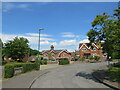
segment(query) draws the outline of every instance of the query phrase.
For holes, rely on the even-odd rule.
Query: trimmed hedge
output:
[[[69,58],[61,58],[59,61],[59,65],[63,65],[70,64],[70,63],[68,59]]]
[[[9,78],[14,76],[14,65],[8,64],[10,65],[5,65],[4,72],[4,78]]]
[[[19,63],[9,64],[5,65],[4,74],[4,78],[9,78],[14,76],[14,68],[21,67],[23,67],[22,72],[23,73],[24,73],[34,70],[39,70],[40,68],[40,63],[38,62],[34,62],[36,63]]]
[[[47,65],[47,60],[45,59],[46,60],[37,61],[41,64],[39,65]]]
[[[0,61],[0,65],[4,65],[7,64],[7,61]]]

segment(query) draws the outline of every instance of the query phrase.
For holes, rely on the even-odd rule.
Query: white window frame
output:
[[[66,56],[66,53],[62,54],[65,56]]]
[[[52,56],[55,56],[53,53]]]
[[[84,51],[88,50],[86,48],[82,48],[82,51]],[[83,50],[83,49],[84,49],[85,50]]]
[[[93,48],[92,51],[95,51],[96,51],[96,48]],[[95,49],[95,50],[94,50],[94,49]]]
[[[96,53],[92,53],[92,56],[96,56],[97,54]]]

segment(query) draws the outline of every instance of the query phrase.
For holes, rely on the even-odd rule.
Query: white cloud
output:
[[[26,35],[37,36],[39,36],[39,34],[37,33],[26,33]],[[51,36],[51,35],[44,34],[40,34],[40,36]]]
[[[71,32],[63,32],[61,36],[64,37],[72,38],[75,37],[79,37],[79,35],[75,35]]]
[[[88,39],[84,39],[80,41],[76,39],[66,40],[61,41],[57,42],[55,42],[55,40],[51,38],[47,38],[44,36],[48,36],[47,35],[48,34],[43,35],[44,37],[44,39],[42,36],[41,39],[40,43],[41,45],[41,50],[48,49],[50,49],[50,45],[54,45],[55,47],[55,49],[67,49],[69,51],[73,51],[78,49],[79,43],[87,43],[90,41]],[[9,34],[2,34],[2,40],[4,43],[8,41],[9,40],[13,40],[13,38],[17,37],[15,36],[27,38],[29,40],[29,44],[32,48],[33,46],[33,49],[37,49],[38,47],[38,38],[35,32],[34,35],[32,32],[31,36],[27,36],[26,34],[21,35]],[[1,33],[0,35],[1,37]]]
[[[28,7],[30,6],[27,4],[18,4],[12,3],[8,2],[10,3],[3,3],[3,12],[7,12],[13,9],[17,8],[22,9],[29,10]]]
[[[15,36],[27,38],[29,40],[30,44],[37,44],[38,42],[38,37],[28,36],[24,35],[20,35],[10,34],[1,34],[3,35],[0,34],[1,37],[2,35],[2,40],[4,43],[8,41],[9,40],[13,40],[13,38],[17,37]],[[48,41],[54,41],[54,39],[50,38],[45,38],[41,37],[40,40],[43,41],[41,40]]]
[[[78,43],[76,40],[65,40],[63,41],[62,41],[58,44],[61,46],[67,46],[79,44]]]
[[[87,39],[83,39],[85,40],[80,41],[80,43],[87,43],[91,42]]]

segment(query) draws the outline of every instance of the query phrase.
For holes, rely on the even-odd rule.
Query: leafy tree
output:
[[[36,55],[40,54],[41,53],[37,50],[34,50],[30,48],[29,51],[29,56]]]
[[[101,15],[96,15],[96,16],[92,23],[92,29],[87,33],[87,37],[88,36],[91,43],[93,42],[101,44],[102,44],[102,47],[103,45],[103,51],[108,53],[108,57],[111,56],[113,57],[111,58],[120,58],[119,52],[120,54],[120,47],[119,49],[120,43],[120,17],[119,19],[120,13],[120,9],[116,9],[114,10],[115,12],[112,16],[108,15],[105,13],[104,13]],[[103,44],[101,42],[102,41],[106,41]]]
[[[26,38],[20,37],[21,38],[15,37],[13,40],[9,41],[6,43],[5,42],[5,47],[4,48],[5,54],[7,57],[11,57],[13,59],[20,59],[20,60],[28,54],[29,46],[28,44],[29,42]]]
[[[37,55],[36,58],[37,61],[39,61],[43,60],[43,57],[41,55]]]

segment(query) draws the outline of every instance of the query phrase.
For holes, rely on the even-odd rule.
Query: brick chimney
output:
[[[51,46],[51,50],[54,50],[54,46],[52,44]]]

